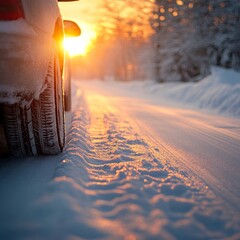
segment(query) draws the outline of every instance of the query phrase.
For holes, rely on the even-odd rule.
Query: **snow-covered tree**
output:
[[[207,56],[207,47],[208,41],[206,40],[205,29],[203,28],[199,28],[199,24],[203,22],[202,16],[199,12],[203,12],[207,10],[206,1],[198,0],[198,4],[194,1],[189,0],[183,1],[179,0],[175,1],[167,0],[155,0],[155,5],[151,20],[151,25],[155,31],[153,39],[156,54],[155,57],[155,65],[156,79],[158,82],[171,81],[197,81],[210,73],[210,67]]]
[[[232,68],[239,71],[240,69],[240,2],[237,0],[211,0],[209,4],[209,11],[212,16],[212,28],[210,34],[213,40],[211,46],[209,50],[211,58],[212,63],[221,66],[225,67]]]

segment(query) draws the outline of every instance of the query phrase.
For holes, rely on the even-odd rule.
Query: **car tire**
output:
[[[34,100],[31,107],[32,111],[33,129],[37,151],[38,154],[43,155],[54,155],[59,153],[63,150],[65,142],[65,132],[64,113],[63,92],[62,79],[60,69],[60,64],[57,55],[56,53],[50,62],[48,67],[47,82],[47,87],[40,95],[39,100]]]
[[[19,104],[2,104],[0,109],[2,114],[1,119],[3,123],[4,130],[7,143],[10,154],[14,156],[45,155],[52,155],[59,154],[63,150],[65,142],[65,131],[64,114],[63,93],[62,80],[59,62],[56,52],[50,62],[48,68],[48,72],[46,78],[46,88],[40,95],[39,99],[32,102],[31,105],[23,107]]]
[[[25,156],[35,154],[37,153],[36,150],[33,132],[31,114],[31,107],[29,106],[22,107],[18,104],[2,104],[1,107],[2,118],[4,131],[8,149],[11,155],[16,156]]]

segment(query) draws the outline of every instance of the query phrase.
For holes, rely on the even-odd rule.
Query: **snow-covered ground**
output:
[[[190,83],[182,85],[167,84],[162,86],[153,83],[139,82],[126,84],[109,81],[80,81],[76,79],[73,83],[73,111],[67,115],[67,145],[63,154],[53,157],[32,157],[25,159],[12,159],[2,156],[0,166],[0,239],[120,239],[240,239],[240,178],[239,174],[240,164],[240,150],[239,91],[240,87],[239,74],[214,68],[214,75],[196,84]]]
[[[151,96],[151,98],[160,99],[163,101],[174,102],[174,104],[179,103],[183,106],[185,105],[189,108],[190,107],[198,109],[202,109],[208,111],[217,113],[223,115],[231,116],[240,117],[240,73],[230,69],[226,69],[217,67],[212,67],[212,74],[201,81],[197,83],[173,83],[157,84],[152,81],[140,81],[127,84],[132,88],[133,92],[142,92],[146,93],[146,96]]]

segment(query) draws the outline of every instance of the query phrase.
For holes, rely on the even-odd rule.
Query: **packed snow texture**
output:
[[[73,111],[68,117],[68,123],[67,146],[63,154],[55,157],[48,157],[30,158],[23,160],[17,159],[11,162],[8,158],[1,162],[0,175],[0,191],[2,195],[0,199],[0,239],[49,239],[53,240],[78,239],[167,239],[221,239],[231,237],[236,240],[240,238],[239,231],[240,227],[239,208],[235,211],[226,204],[201,180],[173,161],[174,155],[170,153],[146,136],[140,135],[137,127],[131,119],[117,108],[107,98],[100,94],[81,91],[81,82],[74,85],[74,102]]]

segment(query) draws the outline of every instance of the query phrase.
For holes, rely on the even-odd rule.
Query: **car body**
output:
[[[62,151],[64,144],[64,116],[63,89],[62,76],[69,76],[65,71],[69,68],[63,66],[67,63],[62,45],[65,30],[76,36],[80,35],[80,30],[77,25],[70,21],[67,21],[69,26],[65,29],[58,5],[58,1],[54,0],[0,0],[0,109],[1,113],[0,122],[4,129],[10,152],[14,155],[56,154]],[[48,121],[53,122],[52,127],[48,127]],[[65,77],[65,81],[70,79]]]

